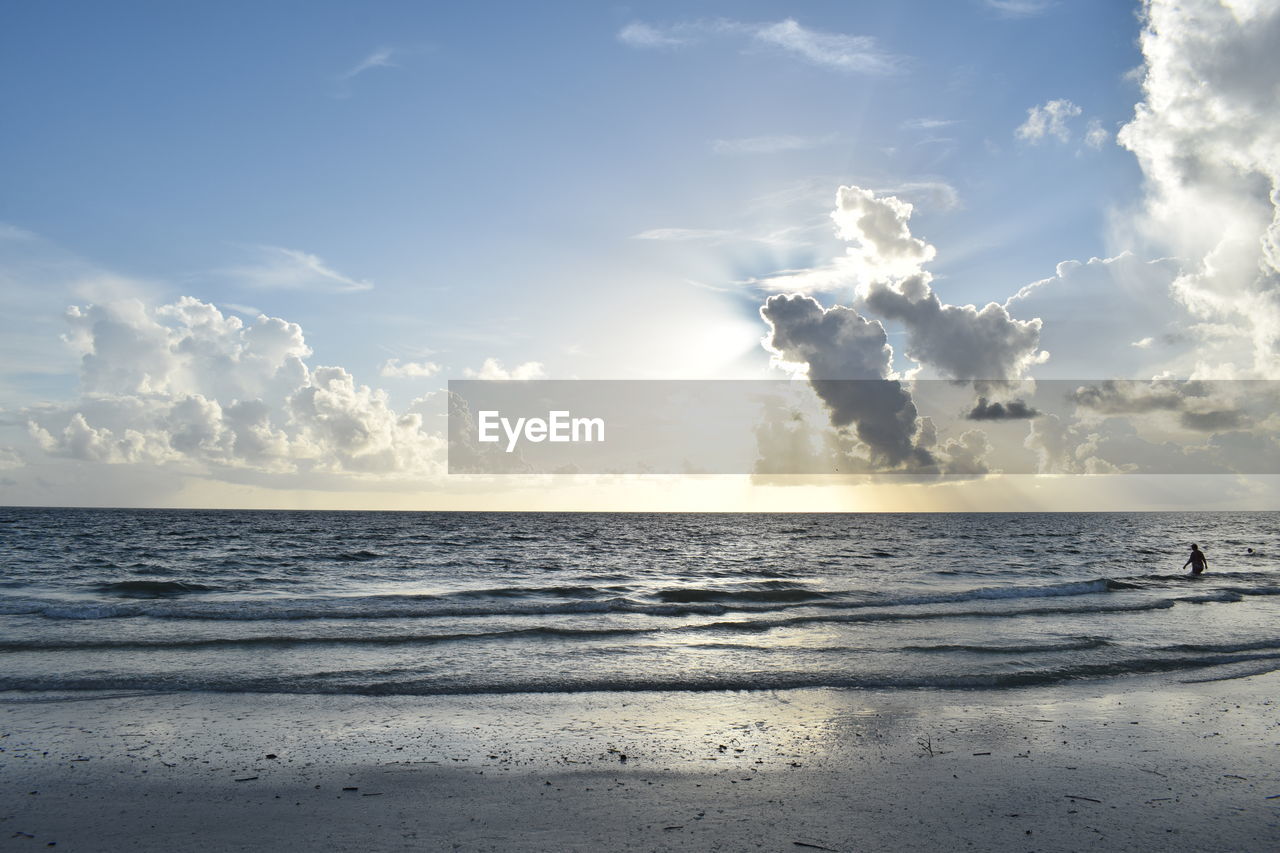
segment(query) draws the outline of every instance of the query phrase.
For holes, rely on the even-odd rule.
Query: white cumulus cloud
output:
[[[544,378],[545,372],[542,363],[530,361],[518,365],[507,370],[497,358],[487,358],[479,370],[468,368],[464,370],[464,374],[467,378],[486,380],[528,380]]]
[[[1073,260],[1057,264],[1054,276],[1026,285],[1003,305],[1013,317],[1044,318],[1039,340],[1053,357],[1037,374],[1041,378],[1077,378],[1103,375],[1124,378],[1148,377],[1164,369],[1177,368],[1185,376],[1194,365],[1186,356],[1196,335],[1191,316],[1170,298],[1169,287],[1179,272],[1179,263],[1171,258],[1145,262],[1128,252],[1106,259],[1093,258],[1085,263]],[[1129,342],[1147,340],[1143,347]]]
[[[1239,371],[1243,376],[1280,377],[1280,85],[1280,4],[1245,0],[1149,0],[1141,42],[1145,59],[1144,96],[1132,120],[1119,131],[1117,141],[1136,155],[1146,178],[1145,234],[1185,261],[1183,273],[1173,282],[1173,293],[1196,317],[1208,323],[1234,326],[1241,342]],[[1203,371],[1217,369],[1206,359]]]
[[[1067,142],[1070,137],[1070,131],[1067,125],[1069,119],[1079,116],[1083,112],[1081,107],[1066,99],[1055,99],[1028,109],[1028,119],[1015,130],[1015,136],[1030,143],[1035,144],[1041,141],[1047,136],[1051,136],[1062,142]]]
[[[1100,150],[1110,139],[1110,134],[1103,126],[1099,119],[1094,118],[1089,121],[1085,132],[1084,141],[1085,145],[1096,150]]]
[[[421,411],[394,412],[384,391],[360,384],[342,367],[310,367],[306,360],[312,355],[298,324],[261,315],[250,324],[190,296],[156,307],[135,299],[73,307],[66,314],[71,328],[66,340],[81,353],[80,400],[70,406],[28,410],[28,431],[46,453],[87,461],[118,464],[177,465],[195,473],[238,468],[287,474],[313,472],[339,474],[421,475],[440,471],[443,438],[424,429]]]
[[[911,234],[908,223],[914,206],[894,196],[877,197],[874,192],[854,186],[842,186],[837,192],[836,208],[831,214],[838,237],[856,244],[849,252],[865,262],[870,272],[876,275],[909,275],[934,258],[936,251],[934,247]]]
[[[425,378],[434,375],[440,371],[440,366],[432,362],[402,362],[397,358],[393,358],[386,361],[380,369],[380,375],[387,378]]]

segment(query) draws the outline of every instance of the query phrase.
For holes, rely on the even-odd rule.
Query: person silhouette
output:
[[[1196,575],[1203,573],[1207,567],[1207,559],[1196,543],[1192,543],[1190,556],[1182,568],[1186,569],[1187,565],[1192,565],[1191,574]]]

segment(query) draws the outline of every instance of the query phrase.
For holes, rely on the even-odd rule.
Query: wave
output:
[[[1172,598],[1145,602],[1087,605],[1038,606],[1004,611],[982,610],[953,611],[881,612],[863,612],[802,615],[781,618],[744,621],[722,621],[674,628],[673,631],[715,631],[760,632],[777,628],[828,623],[895,622],[926,620],[976,618],[980,619],[1015,618],[1030,616],[1137,612],[1172,608],[1176,602]]]
[[[1093,595],[1130,588],[1121,582],[1105,578],[1031,586],[982,587],[953,592],[887,595],[821,590],[816,590],[794,584],[775,584],[766,589],[726,590],[691,587],[662,590],[655,594],[663,601],[680,602],[714,602],[730,604],[741,602],[815,603],[818,607],[845,608],[915,606],[957,603],[986,600],[1025,599]]]
[[[936,593],[904,598],[901,603],[907,604],[957,602],[961,601],[1089,595],[1114,591],[1115,581],[1107,578],[1100,578],[1092,580],[1075,581],[1036,586],[1018,586],[984,587],[953,593]]]
[[[1242,601],[1244,596],[1242,594],[1229,590],[1221,590],[1200,595],[1182,596],[1176,599],[1178,602],[1195,604],[1208,603],[1232,603]]]
[[[1112,641],[1099,637],[1079,637],[1058,642],[1040,643],[978,644],[948,644],[914,645],[903,646],[902,651],[929,652],[964,652],[999,655],[1061,652],[1094,649],[1113,645]]]
[[[145,650],[288,646],[410,645],[485,640],[514,640],[540,637],[585,638],[634,635],[654,632],[658,630],[619,628],[564,628],[544,626],[524,629],[446,633],[367,635],[303,635],[299,636],[263,635],[236,637],[133,639],[113,639],[63,640],[55,639],[0,641],[0,652],[121,650]]]
[[[212,692],[377,695],[475,695],[531,693],[767,691],[814,688],[851,689],[926,689],[959,690],[1026,688],[1067,682],[1205,669],[1243,663],[1266,663],[1258,672],[1280,669],[1280,650],[1274,647],[1250,652],[1215,651],[1197,655],[1161,655],[1095,663],[1083,663],[1016,671],[903,675],[886,673],[849,674],[793,671],[738,673],[703,671],[692,677],[686,673],[671,676],[621,675],[566,677],[562,675],[534,679],[469,682],[451,677],[393,679],[409,672],[403,669],[370,672],[333,671],[272,678],[251,678],[232,676],[202,676],[190,673],[126,675],[0,675],[0,691],[193,691]]]
[[[445,598],[455,598],[464,599],[542,597],[546,596],[568,598],[591,598],[627,590],[629,587],[616,587],[602,588],[586,585],[584,586],[561,586],[539,587],[516,586],[457,591],[440,597]]]
[[[0,615],[30,615],[73,620],[144,617],[167,619],[242,620],[365,619],[536,616],[619,613],[669,617],[712,616],[735,612],[767,613],[794,610],[822,614],[830,612],[942,606],[975,602],[1013,602],[1057,598],[1092,598],[1086,609],[1102,610],[1109,593],[1154,589],[1124,580],[1101,578],[1032,586],[995,586],[948,592],[885,594],[822,590],[787,582],[763,582],[744,588],[684,587],[661,589],[645,599],[624,584],[602,587],[583,585],[497,587],[437,593],[284,598],[280,596],[249,598],[203,597],[197,593],[227,591],[223,588],[182,581],[123,581],[96,585],[94,589],[128,601],[72,600],[0,595]],[[1235,601],[1238,596],[1280,594],[1280,587],[1233,587],[1208,590],[1185,601]],[[1135,604],[1137,608],[1170,606],[1177,599]]]
[[[429,595],[383,595],[324,598],[209,600],[164,600],[117,602],[79,602],[26,599],[0,600],[0,615],[37,615],[52,619],[83,620],[145,617],[167,619],[225,620],[244,621],[328,619],[388,619],[466,617],[502,617],[618,613],[635,613],[660,616],[719,615],[730,609],[720,604],[651,605],[622,597],[562,602],[521,602],[499,603],[484,599],[472,602]]]
[[[290,637],[286,636],[160,640],[68,640],[0,641],[0,651],[30,651],[105,648],[181,647],[308,643],[389,644],[423,642],[442,642],[459,639],[494,639],[537,636],[574,637],[669,635],[710,633],[753,634],[789,627],[888,622],[908,622],[924,620],[1020,618],[1033,616],[1140,612],[1172,608],[1177,603],[1173,598],[1153,601],[1084,606],[1042,606],[1000,611],[991,610],[888,612],[866,610],[738,620],[726,620],[663,627],[655,625],[623,627],[581,628],[546,626],[505,630],[432,634],[372,635],[342,635],[322,637]],[[91,608],[85,612],[61,618],[110,618],[110,614],[103,614]],[[259,619],[284,617],[260,615]],[[212,618],[208,616],[191,616],[187,618]]]
[[[385,555],[369,550],[359,550],[352,552],[341,552],[333,556],[333,559],[345,562],[361,562],[379,559]]]
[[[1275,572],[1243,571],[1217,571],[1211,570],[1199,575],[1193,575],[1188,572],[1176,573],[1153,573],[1140,575],[1125,579],[1141,587],[1156,585],[1165,585],[1169,582],[1184,584],[1196,584],[1224,579],[1247,580],[1275,581],[1277,576]]]
[[[163,581],[129,580],[128,581],[106,582],[93,585],[89,587],[95,591],[127,597],[152,598],[202,592],[218,591],[219,587],[184,581]]]
[[[837,597],[841,594],[803,588],[791,585],[761,589],[722,589],[691,587],[663,589],[653,595],[662,602],[676,603],[715,602],[726,603],[750,602],[781,603],[820,601]]]

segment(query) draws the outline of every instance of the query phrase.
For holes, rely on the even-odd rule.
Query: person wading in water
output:
[[[1192,543],[1190,556],[1182,568],[1186,569],[1187,565],[1192,565],[1191,574],[1196,575],[1203,573],[1207,567],[1207,559],[1196,543]]]

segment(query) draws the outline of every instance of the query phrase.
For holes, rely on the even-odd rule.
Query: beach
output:
[[[1002,691],[895,691],[831,690],[387,697],[215,694],[5,694],[0,712],[3,848],[92,850],[423,849],[498,850],[883,850],[964,849],[1057,850],[1263,850],[1280,844],[1280,769],[1273,758],[1280,738],[1279,673],[1173,684],[1148,677]]]
[[[0,13],[6,133],[0,134],[0,777],[0,851],[585,851],[923,851],[1280,851],[1280,0],[907,0],[877,3],[181,3],[9,2]]]
[[[1280,846],[1279,694],[1275,513],[856,515],[301,513],[10,509],[4,510],[6,576],[0,583],[0,848],[25,850],[585,850],[1264,850]],[[1186,554],[1171,532],[1192,532],[1210,550],[1211,570],[1198,578],[1177,571]]]

